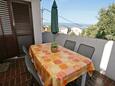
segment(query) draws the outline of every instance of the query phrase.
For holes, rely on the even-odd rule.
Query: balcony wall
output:
[[[41,17],[40,4],[40,0],[31,0],[32,14],[33,21],[33,25],[34,31],[33,29],[34,33],[34,38],[35,44],[40,43],[42,43],[42,33],[41,28],[42,30],[41,21]]]
[[[111,54],[107,68],[106,75],[114,80],[115,80],[115,41],[112,48],[112,50]]]
[[[66,39],[71,40],[77,41],[76,42],[75,50],[73,51],[77,51],[77,50],[79,46],[79,44],[85,44],[95,47],[95,51],[93,55],[92,60],[97,71],[100,71],[100,64],[102,57],[103,52],[105,45],[105,44],[109,41],[100,39],[88,38],[76,36],[71,36],[63,34],[58,34],[56,38],[57,43],[61,45],[61,46],[65,46],[64,45]],[[115,68],[113,67],[115,64],[115,59],[114,55],[115,57],[114,51],[115,53],[115,43],[114,43],[110,57],[110,59],[107,67],[106,74],[107,76],[114,80],[115,80]],[[42,35],[43,43],[47,43],[52,41],[52,34],[48,32],[46,32],[42,33]]]

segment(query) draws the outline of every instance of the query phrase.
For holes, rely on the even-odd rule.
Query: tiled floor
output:
[[[12,62],[11,63],[9,68],[8,71],[4,72],[5,73],[0,73],[0,86],[29,86],[31,78],[30,74],[26,71],[26,67],[24,63],[24,59],[19,59],[17,60],[16,60]],[[95,72],[91,79],[92,80],[87,80],[86,82],[86,86],[115,86],[115,81],[114,81],[110,79],[105,76],[104,76],[101,74],[97,72]]]

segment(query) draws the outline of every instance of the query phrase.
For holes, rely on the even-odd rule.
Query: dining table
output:
[[[95,69],[94,65],[91,59],[89,59],[89,58],[79,54],[75,52],[63,47],[63,46],[58,45],[58,47],[57,52],[53,53],[51,50],[51,43],[42,43],[44,44],[39,44],[31,45],[29,49],[29,54],[31,57],[33,63],[37,72],[40,76],[43,82],[44,82],[44,86],[65,86],[70,82],[74,81],[75,80],[81,76],[83,75],[84,77],[82,79],[82,86],[86,86],[85,85],[86,74],[92,75]]]

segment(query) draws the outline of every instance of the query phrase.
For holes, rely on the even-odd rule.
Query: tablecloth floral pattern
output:
[[[42,44],[34,45],[30,46],[29,53],[31,56],[34,63],[35,67],[40,75],[41,75],[42,79],[44,83],[44,86],[64,86],[68,83],[74,80],[83,74],[87,72],[91,75],[93,73],[94,69],[95,69],[93,64],[91,60],[79,54],[77,54],[77,53],[67,49],[61,46],[58,46],[58,52],[56,53],[52,53],[51,50],[51,44],[49,43],[44,43],[46,44]]]

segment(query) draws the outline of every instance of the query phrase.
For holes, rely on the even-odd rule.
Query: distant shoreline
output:
[[[69,27],[67,28],[77,27],[82,29],[86,28],[92,24],[84,24],[72,23],[59,23],[59,27]],[[50,23],[45,22],[42,24],[49,26],[52,24]]]

